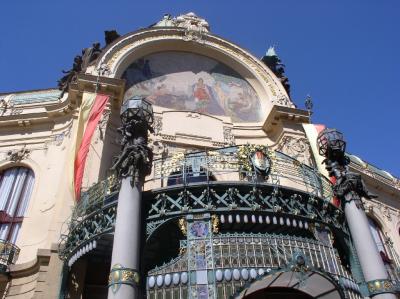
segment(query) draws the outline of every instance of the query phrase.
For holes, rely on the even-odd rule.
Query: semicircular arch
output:
[[[252,299],[257,298],[260,294],[260,298],[264,298],[263,295],[268,293],[269,290],[273,288],[284,288],[298,291],[307,295],[312,298],[317,298],[321,299],[325,298],[334,299],[344,299],[345,297],[341,288],[335,280],[326,273],[314,270],[308,272],[302,275],[298,272],[279,270],[266,275],[260,279],[253,282],[249,285],[234,298],[237,299]]]
[[[107,77],[117,78],[121,78],[125,70],[134,62],[144,56],[162,52],[175,51],[191,53],[204,56],[218,61],[230,67],[248,82],[261,100],[263,115],[267,115],[275,103],[284,106],[294,107],[278,78],[259,60],[243,49],[219,37],[206,33],[201,41],[184,41],[184,30],[177,28],[152,28],[144,30],[135,32],[127,35],[121,38],[104,50],[96,66],[92,71],[92,75],[97,75],[97,70],[101,67],[107,66],[108,72]]]

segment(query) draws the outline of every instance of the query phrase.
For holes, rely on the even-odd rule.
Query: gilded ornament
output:
[[[238,147],[238,152],[239,164],[242,165],[244,170],[249,172],[253,171],[253,164],[251,160],[251,158],[252,154],[258,151],[262,152],[265,156],[267,156],[271,157],[271,154],[267,147],[263,145],[246,144]]]
[[[384,288],[386,289],[390,289],[394,286],[393,285],[391,282],[387,281],[385,281],[384,284]]]
[[[212,229],[213,233],[218,233],[219,231],[219,223],[220,223],[219,219],[217,215],[212,215],[211,219],[212,221]]]
[[[180,218],[178,222],[178,225],[180,229],[184,236],[185,235],[186,237],[187,233],[187,224],[186,219],[182,218]]]
[[[121,284],[127,284],[133,286],[134,286],[138,285],[140,280],[140,276],[138,272],[136,270],[128,268],[124,268],[121,264],[115,264],[112,268],[109,277],[108,284],[109,282],[109,286],[112,290],[114,294],[115,293],[119,290]]]

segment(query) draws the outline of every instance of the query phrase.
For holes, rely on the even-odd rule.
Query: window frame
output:
[[[13,167],[4,168],[0,170],[0,189],[4,181],[7,173],[16,170],[17,172],[11,176],[13,176],[11,185],[7,197],[2,205],[3,206],[0,212],[0,232],[2,231],[4,226],[6,226],[7,233],[2,240],[15,244],[18,238],[19,230],[21,229],[24,218],[30,202],[35,184],[35,173],[31,168],[23,165],[11,166]],[[15,198],[15,189],[18,183],[18,176],[21,175],[20,171],[27,171],[23,181],[17,198]],[[20,208],[24,204],[24,209],[21,214]],[[7,213],[10,208],[12,209],[11,214]],[[0,199],[2,199],[0,194]]]

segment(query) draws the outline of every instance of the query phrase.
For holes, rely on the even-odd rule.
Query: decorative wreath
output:
[[[253,165],[251,159],[252,155],[257,151],[261,151],[264,155],[268,157],[271,156],[270,152],[267,146],[263,145],[248,144],[239,146],[238,152],[238,156],[239,164],[242,165],[244,170],[248,171],[252,171],[253,169]]]

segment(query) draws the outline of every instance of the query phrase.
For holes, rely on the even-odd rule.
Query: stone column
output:
[[[388,282],[388,274],[370,230],[366,214],[360,205],[354,199],[359,197],[353,192],[350,192],[345,195],[344,211],[353,242],[359,259],[363,274],[369,290],[372,293],[383,291],[387,291],[391,288],[385,288],[385,286]],[[380,299],[396,299],[395,295],[391,293],[381,293],[373,296],[373,298]]]
[[[139,298],[140,275],[141,245],[141,227],[142,223],[141,212],[142,189],[145,176],[150,174],[153,157],[151,149],[147,146],[148,142],[148,131],[153,132],[151,125],[153,120],[153,114],[151,104],[139,97],[135,97],[125,101],[121,109],[121,115],[122,127],[118,129],[122,134],[122,139],[121,143],[122,147],[121,152],[111,169],[116,172],[121,182],[120,192],[119,193],[113,244],[111,267],[109,279],[109,284],[108,299],[134,299]]]
[[[117,216],[115,227],[113,249],[109,285],[108,298],[125,298],[130,299],[139,297],[140,261],[140,242],[141,238],[140,234],[141,228],[141,195],[142,183],[138,182],[132,187],[130,177],[122,178],[120,191],[118,199]]]
[[[330,129],[326,128],[318,134],[317,142],[319,154],[325,157],[324,163],[334,185],[333,187],[334,195],[341,200],[352,239],[360,264],[368,290],[368,296],[379,299],[396,299],[393,283],[389,280],[389,276],[376,245],[369,227],[368,221],[363,208],[362,198],[370,199],[378,197],[368,191],[360,174],[350,172],[347,165],[351,162],[346,155],[346,143],[341,133],[335,129]]]

